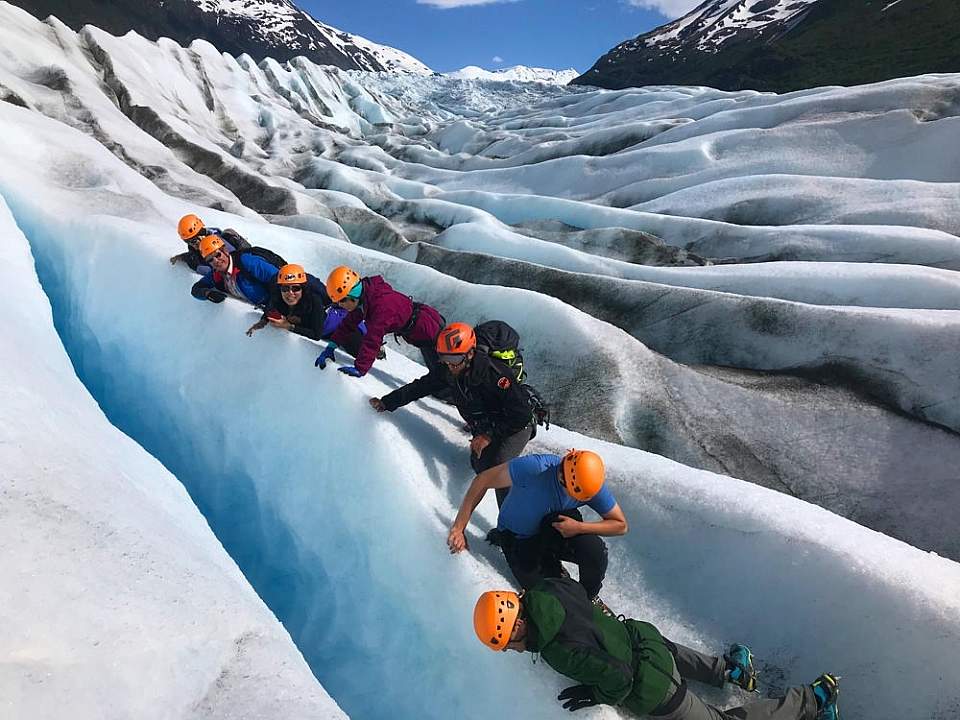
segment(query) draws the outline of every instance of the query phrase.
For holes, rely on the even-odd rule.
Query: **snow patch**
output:
[[[531,82],[538,82],[565,85],[580,75],[579,71],[571,68],[566,70],[556,70],[541,68],[533,68],[521,65],[491,71],[475,66],[467,66],[456,71],[444,73],[445,76],[456,79]]]

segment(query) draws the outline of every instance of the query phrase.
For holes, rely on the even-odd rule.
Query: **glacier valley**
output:
[[[231,227],[323,278],[334,265],[349,264],[441,309],[448,320],[504,319],[519,330],[532,379],[552,406],[554,425],[539,434],[527,452],[600,451],[632,532],[612,540],[604,600],[619,613],[652,621],[674,640],[711,649],[750,642],[766,693],[809,681],[827,669],[842,675],[845,718],[951,720],[960,712],[960,537],[954,529],[960,488],[960,75],[928,75],[851,88],[826,87],[782,95],[667,86],[605,91],[543,83],[345,72],[297,58],[284,64],[222,54],[204,41],[187,46],[42,22],[0,1],[0,292],[4,299],[0,391],[0,709],[12,718],[548,718],[568,716],[553,700],[564,680],[527,656],[496,657],[475,641],[470,616],[478,593],[513,581],[500,553],[482,541],[497,517],[495,501],[486,499],[470,532],[472,552],[450,557],[444,537],[471,477],[462,422],[451,407],[431,400],[379,417],[366,402],[424,373],[411,348],[389,343],[387,359],[360,381],[313,368],[319,345],[274,329],[243,335],[260,313],[233,300],[214,307],[189,297],[195,275],[167,260],[182,249],[175,220],[195,211],[211,226]],[[734,692],[708,691],[712,702],[735,702]],[[584,716],[618,717],[606,707]]]

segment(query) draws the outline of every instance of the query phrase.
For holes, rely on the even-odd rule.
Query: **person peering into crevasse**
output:
[[[578,683],[561,691],[556,699],[570,712],[602,704],[618,706],[636,716],[651,717],[660,720],[838,720],[838,675],[822,674],[811,685],[789,688],[783,697],[756,700],[724,711],[706,704],[686,686],[689,679],[720,688],[728,681],[747,691],[755,691],[756,683],[752,652],[746,645],[734,644],[723,657],[707,655],[668,640],[651,623],[609,615],[591,603],[583,587],[568,578],[544,579],[522,594],[502,590],[483,592],[474,609],[474,630],[481,643],[494,650],[537,653],[554,670]]]
[[[336,348],[345,344],[361,322],[365,322],[367,331],[362,340],[353,365],[337,368],[340,372],[358,378],[366,374],[377,359],[385,336],[391,333],[419,349],[428,368],[433,369],[440,363],[434,345],[444,322],[439,312],[431,306],[413,301],[410,297],[395,290],[380,276],[363,277],[349,267],[339,266],[331,272],[326,283],[326,290],[331,300],[347,311],[347,315],[331,337],[331,341],[315,361],[316,368],[325,369],[327,361],[335,359]]]
[[[331,303],[322,284],[309,282],[309,275],[299,264],[288,264],[280,268],[268,302],[261,319],[246,331],[248,337],[269,324],[276,328],[289,331],[317,341],[328,339],[339,326],[347,314],[345,310]],[[343,349],[353,357],[358,351],[366,328],[363,322],[348,338]]]
[[[228,295],[260,307],[264,306],[269,299],[271,286],[275,283],[279,268],[250,250],[226,251],[224,242],[218,235],[207,235],[200,240],[199,251],[204,263],[211,267],[213,273],[203,277],[192,286],[191,293],[195,298],[216,303],[222,302]]]
[[[245,250],[251,248],[250,243],[236,231],[230,228],[222,230],[218,228],[205,226],[202,220],[196,214],[187,214],[181,218],[178,224],[178,235],[187,246],[187,251],[175,255],[170,258],[170,263],[175,266],[177,262],[184,262],[191,269],[203,275],[211,274],[212,269],[204,263],[199,248],[200,240],[209,235],[217,235],[224,240],[226,252],[231,253],[238,250]]]
[[[488,536],[488,540],[501,547],[508,564],[520,587],[528,589],[545,577],[562,577],[565,572],[561,561],[574,562],[579,568],[579,580],[592,601],[603,607],[599,594],[608,565],[607,548],[601,537],[625,535],[629,529],[626,518],[610,489],[604,485],[605,471],[602,458],[590,450],[571,450],[564,456],[546,454],[522,456],[478,474],[467,490],[448,535],[447,543],[452,554],[468,549],[465,530],[474,511],[487,491],[492,488],[510,488],[500,509],[496,528]],[[599,522],[584,522],[577,508],[586,504],[602,518]]]
[[[440,364],[426,375],[399,388],[381,398],[370,398],[370,405],[379,412],[392,411],[429,395],[436,395],[445,392],[464,419],[472,435],[470,446],[470,461],[474,472],[478,473],[506,462],[520,455],[529,441],[536,435],[536,423],[528,394],[512,369],[501,361],[478,348],[474,327],[457,321],[445,327],[437,338],[436,347]],[[507,489],[497,488],[498,504],[502,504]]]

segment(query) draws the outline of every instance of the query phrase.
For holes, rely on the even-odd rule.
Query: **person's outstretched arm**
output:
[[[392,412],[397,409],[443,389],[448,386],[440,372],[431,372],[391,392],[380,399],[382,410],[375,406],[380,411],[387,411]]]
[[[507,488],[512,486],[508,463],[504,463],[487,470],[476,476],[467,490],[456,517],[449,533],[447,542],[451,553],[455,554],[469,548],[464,533],[471,516],[487,491],[492,488]]]

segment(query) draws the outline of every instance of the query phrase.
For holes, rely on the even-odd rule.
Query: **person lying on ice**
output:
[[[229,253],[225,250],[225,242],[217,235],[207,235],[200,240],[199,250],[205,264],[209,265],[213,271],[210,275],[203,277],[192,286],[191,293],[195,298],[218,303],[223,301],[228,294],[256,306],[264,306],[270,297],[270,289],[276,280],[278,268],[252,252],[239,250]]]
[[[196,214],[189,214],[182,217],[178,224],[178,234],[188,247],[187,251],[170,257],[170,264],[175,265],[178,261],[184,262],[193,270],[203,275],[209,274],[212,270],[205,264],[199,250],[199,243],[202,238],[211,234],[220,236],[224,241],[227,253],[250,248],[250,244],[234,230],[230,229],[220,230],[219,228],[205,227],[203,222]]]
[[[343,309],[331,304],[323,286],[311,285],[307,274],[302,266],[297,264],[288,264],[280,268],[265,311],[261,319],[245,332],[249,336],[270,324],[279,329],[284,329],[317,341],[328,339],[339,326],[347,313]],[[353,357],[358,351],[366,327],[362,321],[343,347]]]
[[[475,472],[479,473],[519,456],[526,445],[536,435],[536,425],[528,396],[518,381],[514,372],[501,361],[478,349],[474,329],[468,324],[456,322],[443,329],[437,339],[436,348],[441,365],[424,376],[397,389],[382,398],[371,398],[370,405],[379,412],[392,411],[426,396],[448,390],[450,397],[472,432],[470,461]],[[501,505],[506,489],[500,487],[496,494]]]
[[[347,311],[347,315],[331,337],[331,341],[315,362],[316,368],[325,369],[327,361],[335,359],[335,348],[346,343],[361,321],[365,321],[367,330],[352,366],[342,367],[337,370],[353,377],[361,377],[367,373],[377,358],[385,335],[392,333],[419,349],[428,368],[435,368],[439,363],[434,345],[444,321],[439,312],[431,306],[415,302],[409,297],[396,291],[380,276],[362,278],[349,267],[341,266],[334,269],[327,278],[326,289],[331,300]]]
[[[574,711],[600,704],[615,705],[635,715],[667,720],[839,720],[837,675],[822,674],[811,685],[789,688],[782,698],[758,699],[745,705],[723,711],[706,704],[686,686],[688,679],[721,688],[727,681],[752,692],[756,685],[752,654],[747,646],[735,643],[724,657],[706,655],[665,639],[652,624],[632,619],[616,619],[591,604],[581,585],[567,578],[544,579],[521,595],[505,590],[483,592],[474,609],[474,630],[481,643],[494,650],[538,653],[552,669],[578,683],[562,691],[557,698],[564,709]]]
[[[448,536],[448,547],[453,554],[468,548],[464,532],[475,509],[489,488],[510,488],[499,512],[497,527],[488,537],[500,546],[517,581],[522,588],[529,589],[545,577],[562,577],[562,559],[579,565],[579,579],[590,599],[600,605],[599,594],[607,567],[607,548],[600,536],[621,536],[628,532],[627,520],[611,491],[604,484],[605,473],[603,461],[598,454],[588,450],[571,450],[564,456],[544,454],[519,457],[479,474],[468,488]],[[585,503],[603,519],[596,522],[584,522],[577,509]]]

